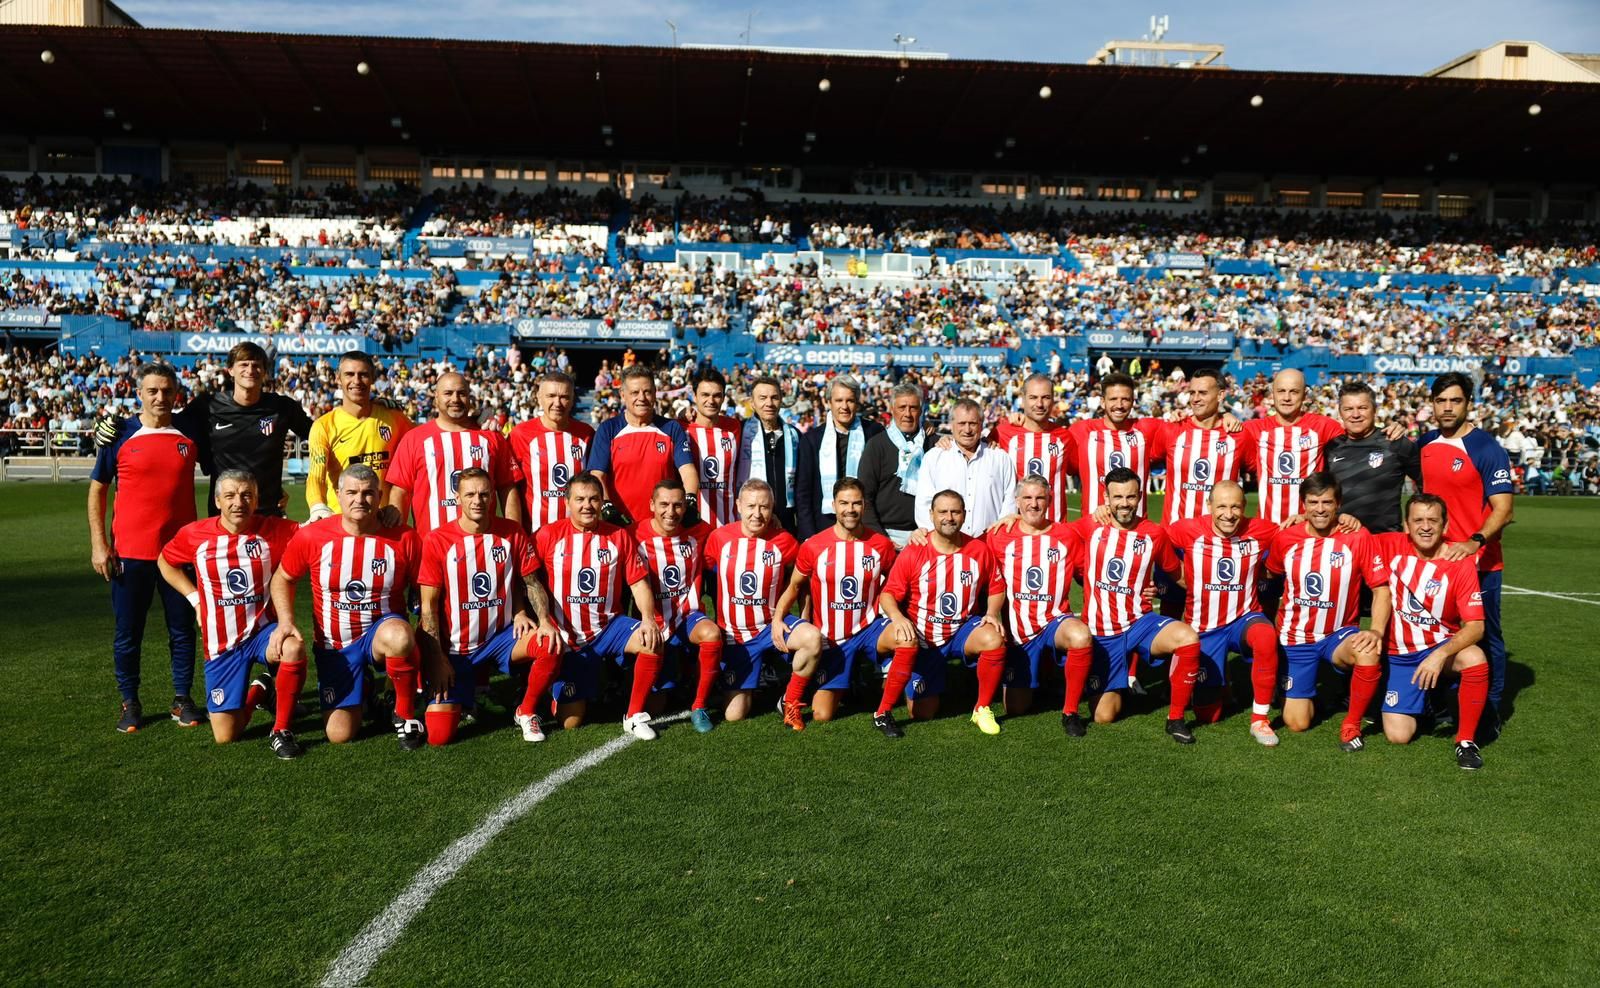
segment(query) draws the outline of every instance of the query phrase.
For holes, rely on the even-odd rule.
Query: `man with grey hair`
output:
[[[949,413],[950,430],[954,441],[950,448],[933,448],[924,455],[917,481],[915,519],[919,529],[925,533],[933,528],[932,501],[939,491],[952,490],[962,495],[967,508],[961,530],[969,536],[980,537],[991,525],[1016,511],[1017,475],[1011,459],[1003,450],[982,440],[983,413],[981,407],[971,399],[963,398],[953,404]]]
[[[862,484],[865,501],[865,525],[887,535],[897,550],[904,548],[911,533],[917,527],[915,489],[924,454],[934,445],[936,437],[926,434],[923,425],[923,395],[919,386],[909,381],[894,387],[890,397],[891,426],[867,442],[859,467],[858,479]]]
[[[831,510],[832,488],[839,478],[859,476],[860,463],[867,442],[884,431],[882,425],[860,417],[861,393],[859,384],[852,377],[842,376],[832,380],[829,390],[829,411],[825,422],[802,436],[795,481],[795,503],[800,541],[804,540],[831,527],[836,522]]]

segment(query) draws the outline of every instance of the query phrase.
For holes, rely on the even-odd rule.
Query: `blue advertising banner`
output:
[[[1157,342],[1144,333],[1112,330],[1094,330],[1083,335],[1089,347],[1097,348],[1132,349],[1195,349],[1213,351],[1232,351],[1236,342],[1232,333],[1222,332],[1215,333],[1192,331],[1177,331],[1164,333]]]
[[[418,237],[418,243],[426,247],[430,255],[436,257],[462,257],[471,254],[492,254],[526,256],[533,252],[533,240],[528,238],[486,237],[460,238]]]
[[[1198,253],[1156,252],[1149,255],[1149,264],[1153,267],[1157,267],[1178,270],[1203,270],[1206,266],[1205,256]]]
[[[755,347],[756,358],[765,363],[788,364],[801,364],[808,367],[845,367],[856,365],[867,367],[885,366],[892,360],[895,365],[903,367],[917,367],[932,366],[937,359],[945,364],[965,365],[975,356],[983,367],[1001,367],[1009,363],[1012,350],[1000,348],[891,348],[847,345],[807,344],[760,344]]]
[[[60,317],[52,314],[41,308],[30,307],[0,311],[0,328],[36,329],[41,328],[57,329],[61,326]]]
[[[602,320],[576,319],[522,319],[512,325],[514,336],[524,339],[559,339],[667,342],[672,338],[673,324],[667,321],[617,320],[611,326]]]

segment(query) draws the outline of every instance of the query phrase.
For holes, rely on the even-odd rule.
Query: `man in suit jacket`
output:
[[[851,377],[841,376],[832,380],[829,391],[829,412],[824,423],[802,435],[795,480],[795,503],[800,540],[804,540],[831,527],[835,520],[831,510],[834,483],[839,479],[858,476],[860,460],[868,440],[883,432],[883,425],[860,418],[861,393],[859,384]]]

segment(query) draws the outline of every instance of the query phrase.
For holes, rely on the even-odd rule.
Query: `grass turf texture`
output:
[[[1403,750],[1371,736],[1365,753],[1341,755],[1333,719],[1269,752],[1250,742],[1239,711],[1183,749],[1161,735],[1160,686],[1130,720],[1064,738],[1054,709],[1006,721],[1002,737],[983,738],[962,714],[911,727],[900,743],[876,736],[858,701],[847,718],[793,735],[771,713],[700,736],[683,723],[582,775],[505,832],[444,888],[373,971],[366,983],[769,983],[797,971],[830,982],[1300,984],[1594,983],[1600,972],[1597,756],[1591,713],[1598,680],[1590,654],[1599,607],[1533,596],[1506,596],[1516,717],[1477,775],[1456,770],[1447,738],[1430,736]],[[1,983],[309,983],[427,862],[526,785],[619,733],[614,718],[530,747],[498,719],[449,748],[404,755],[386,730],[339,749],[323,744],[313,716],[296,723],[309,753],[291,764],[270,757],[261,714],[243,744],[224,747],[162,719],[132,738],[115,734],[108,592],[88,567],[82,486],[0,486],[5,722],[0,738],[4,783]],[[1524,498],[1507,548],[1512,585],[1599,598],[1600,503]],[[162,711],[169,686],[160,618],[153,614],[145,647],[143,700],[151,716]],[[970,679],[956,673],[948,711],[970,706]]]

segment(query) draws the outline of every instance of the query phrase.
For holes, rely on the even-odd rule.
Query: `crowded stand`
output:
[[[843,281],[829,282],[793,276],[747,281],[744,287],[750,311],[749,331],[754,341],[774,343],[804,342],[929,347],[954,346],[982,347],[1015,345],[1016,333],[996,302],[981,287],[957,279],[941,286],[880,284],[871,288]]]

